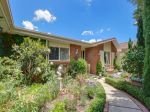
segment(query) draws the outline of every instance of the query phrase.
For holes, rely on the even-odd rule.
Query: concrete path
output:
[[[107,108],[106,110],[109,112],[148,112],[148,110],[139,102],[124,92],[121,91],[116,89],[113,87],[105,83],[105,81],[103,77],[102,79],[97,80],[103,85],[103,86],[105,90],[106,94],[106,101],[108,105],[106,106]]]

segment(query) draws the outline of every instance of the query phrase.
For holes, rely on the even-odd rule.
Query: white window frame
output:
[[[48,46],[50,47],[54,47],[59,48],[59,57],[58,55],[59,59],[57,60],[51,60],[49,59],[49,61],[55,61],[53,62],[58,61],[65,61],[63,62],[68,61],[70,61],[70,47],[66,47],[58,46]],[[69,49],[69,59],[65,60],[60,60],[60,48],[64,48]],[[49,56],[47,57],[49,58]]]

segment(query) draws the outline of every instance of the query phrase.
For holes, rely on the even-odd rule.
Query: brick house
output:
[[[29,30],[17,27],[14,25],[8,0],[1,0],[0,3],[0,28],[1,32],[6,32],[10,34],[17,34],[25,36],[29,36],[46,40],[46,44],[51,50],[51,52],[47,57],[49,60],[55,63],[62,64],[68,64],[71,59],[73,58],[75,59],[82,58],[86,60],[90,68],[90,72],[91,74],[95,74],[96,72],[96,63],[100,60],[102,63],[103,67],[104,67],[109,71],[113,70],[113,61],[115,57],[119,51],[119,45],[116,39],[117,38],[112,38],[98,42],[92,43],[83,42],[78,40],[74,40],[63,37],[52,35],[35,31],[31,30]]]

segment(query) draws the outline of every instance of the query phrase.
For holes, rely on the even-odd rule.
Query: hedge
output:
[[[150,97],[146,97],[144,94],[143,89],[138,87],[134,86],[122,79],[116,79],[108,77],[106,78],[105,79],[106,83],[107,83],[118,89],[122,90],[126,92],[134,97],[140,101],[150,110]]]
[[[105,103],[106,97],[105,91],[102,85],[99,83],[95,89],[96,89],[96,92],[95,93],[97,94],[95,98],[94,98],[89,106],[89,107],[86,112],[103,112]]]

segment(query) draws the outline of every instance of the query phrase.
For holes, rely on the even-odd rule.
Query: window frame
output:
[[[50,50],[52,48],[50,47],[55,47],[59,49],[58,58],[58,60],[53,60],[49,59],[50,58],[48,53],[48,59],[50,61],[55,61],[53,62],[57,61],[61,61],[65,62],[66,61],[70,61],[70,47],[57,46],[49,46]],[[69,58],[66,60],[61,60],[60,57],[60,50],[61,48],[65,48],[68,49],[69,53]]]

